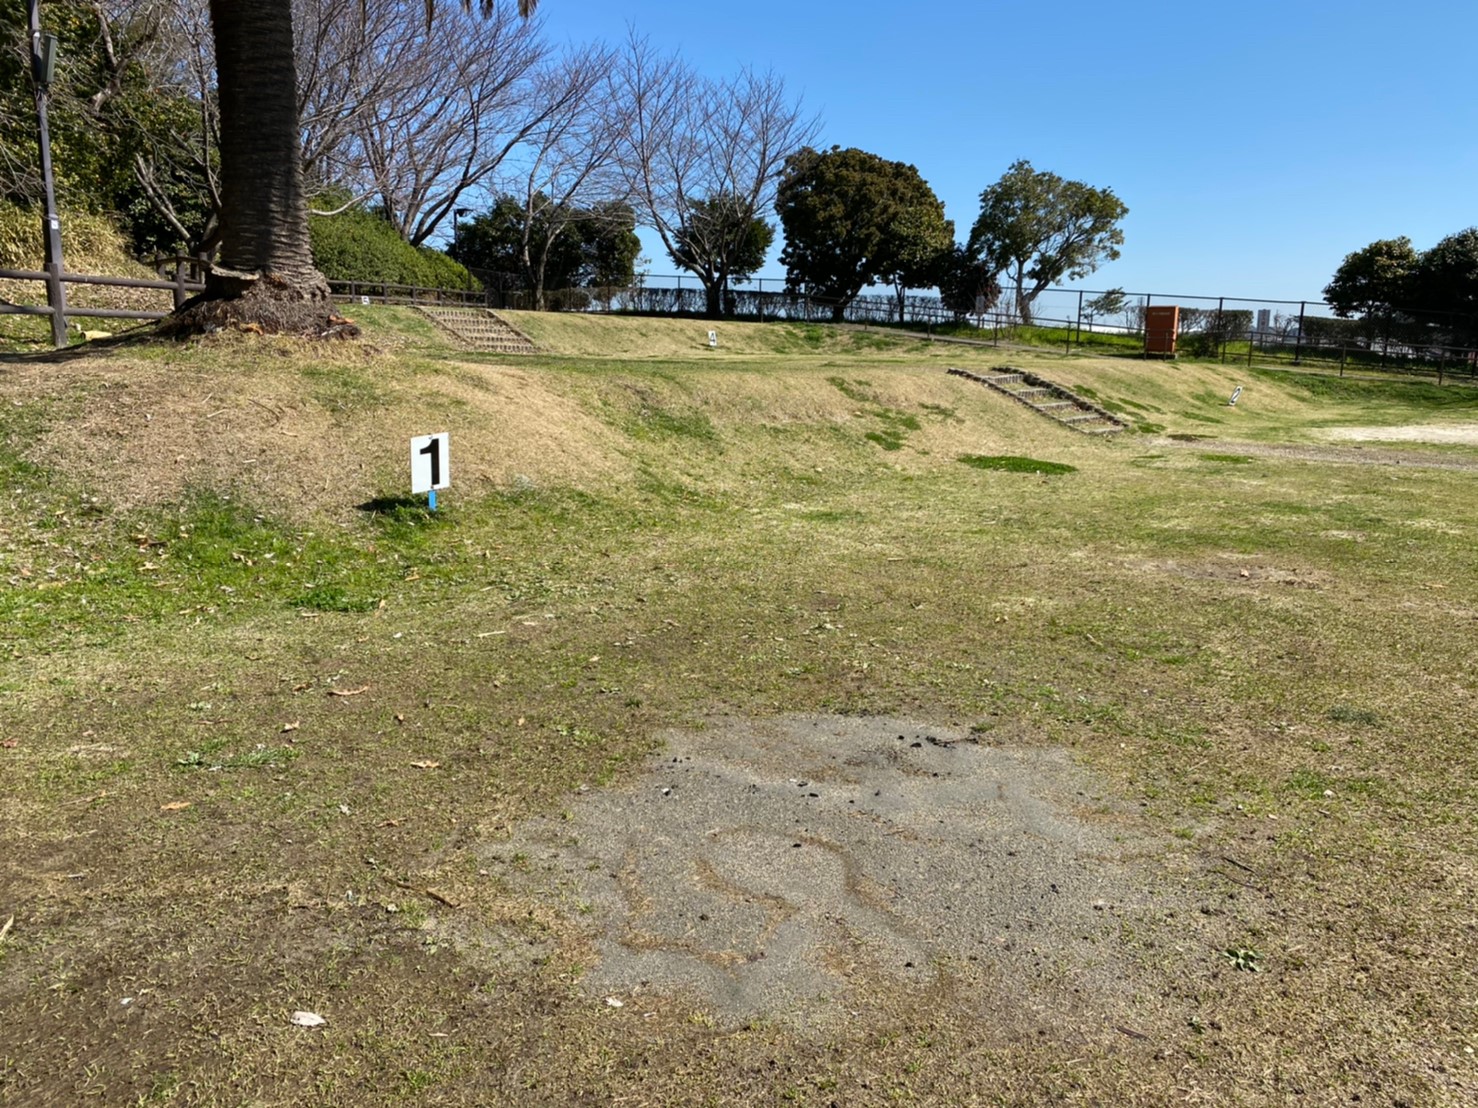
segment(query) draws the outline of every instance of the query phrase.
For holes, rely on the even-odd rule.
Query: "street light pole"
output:
[[[35,95],[45,210],[43,228],[48,305],[51,309],[53,339],[56,349],[67,346],[65,288],[62,281],[63,260],[59,218],[56,205],[47,111],[50,84],[54,75],[56,38],[42,33],[40,21],[39,0],[28,0],[28,9],[32,73]]]

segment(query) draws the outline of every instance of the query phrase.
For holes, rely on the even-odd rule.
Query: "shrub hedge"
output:
[[[464,267],[441,252],[426,246],[417,247],[405,242],[391,224],[371,211],[352,209],[333,216],[310,216],[310,238],[316,266],[331,280],[346,280],[439,288],[476,289],[480,286]]]

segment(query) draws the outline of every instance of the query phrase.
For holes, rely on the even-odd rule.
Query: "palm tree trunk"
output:
[[[215,43],[220,107],[222,182],[222,238],[220,267],[230,272],[212,277],[208,296],[240,296],[248,285],[269,286],[273,299],[327,301],[327,282],[314,266],[309,239],[299,142],[291,0],[211,0],[210,10]]]

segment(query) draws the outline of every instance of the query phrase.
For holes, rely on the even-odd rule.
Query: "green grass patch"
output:
[[[1038,460],[1027,457],[1007,455],[993,456],[968,454],[960,456],[957,461],[973,468],[1014,473],[1026,473],[1044,475],[1059,475],[1076,472],[1076,467],[1070,464]]]
[[[1201,453],[1197,455],[1201,460],[1213,463],[1229,465],[1244,465],[1251,464],[1254,459],[1245,455],[1225,453]]]
[[[1400,409],[1417,409],[1429,411],[1468,410],[1478,404],[1478,386],[1450,384],[1440,386],[1430,382],[1397,378],[1378,380],[1269,369],[1257,369],[1255,375],[1317,400],[1352,406],[1388,406]]]
[[[1380,715],[1373,711],[1344,703],[1339,703],[1334,705],[1327,711],[1326,716],[1331,721],[1341,723],[1351,723],[1363,726],[1374,726],[1380,723]]]

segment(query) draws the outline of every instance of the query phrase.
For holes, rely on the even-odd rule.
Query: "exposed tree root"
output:
[[[165,337],[181,339],[228,330],[261,334],[277,334],[316,338],[356,338],[361,332],[352,321],[341,315],[328,297],[326,286],[304,288],[268,277],[236,285],[235,294],[209,291],[186,302],[181,309],[160,323],[157,333]]]

